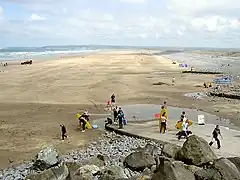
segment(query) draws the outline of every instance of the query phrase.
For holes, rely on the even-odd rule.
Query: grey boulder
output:
[[[28,180],[66,180],[69,175],[69,171],[67,167],[64,163],[62,163],[57,166],[50,168],[44,171],[40,171],[42,172],[36,174],[32,174],[26,177],[25,179]]]
[[[58,160],[59,155],[57,151],[54,147],[55,146],[49,146],[39,152],[37,155],[33,165],[33,168],[37,170],[41,170],[42,171],[54,166],[58,164],[59,162],[59,158]]]
[[[240,172],[240,157],[232,157],[230,158],[226,158],[229,160],[234,164],[235,164],[235,165],[238,169]]]
[[[213,161],[217,159],[217,157],[209,145],[207,141],[206,141],[202,138],[195,135],[191,135],[184,143],[182,147],[177,154],[176,159],[182,161],[187,164],[189,165],[193,165],[200,166],[208,163]]]
[[[216,180],[220,180],[218,179],[227,180],[240,180],[240,173],[235,165],[229,160],[224,158],[219,158],[221,159],[216,160],[212,166],[208,167],[208,169],[203,169],[195,172],[195,174],[196,180],[209,180],[207,179]]]
[[[98,179],[103,180],[111,180],[122,179],[126,179],[128,178],[124,172],[124,169],[119,166],[111,166],[104,168],[100,173],[100,178]]]
[[[195,177],[193,173],[185,168],[182,162],[172,161],[166,158],[162,157],[160,157],[160,164],[157,168],[157,172],[152,176],[152,180],[181,180],[185,179],[190,180],[195,180]]]
[[[155,164],[155,162],[154,158],[150,153],[143,151],[137,151],[139,152],[134,152],[127,156],[124,161],[124,166],[134,171],[142,171],[146,168],[151,168],[151,166]]]

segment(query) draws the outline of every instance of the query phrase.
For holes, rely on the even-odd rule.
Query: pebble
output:
[[[121,136],[114,133],[107,132],[101,136],[98,140],[91,143],[86,149],[74,150],[67,154],[60,156],[60,159],[65,162],[82,162],[88,159],[93,156],[100,154],[107,156],[109,160],[106,162],[106,166],[116,165],[122,167],[127,177],[131,178],[129,177],[140,175],[140,172],[134,172],[127,168],[124,168],[123,163],[125,157],[136,150],[136,149],[140,147],[142,148],[146,146],[146,144],[151,144],[160,147],[160,145],[152,141],[125,136]],[[31,168],[34,163],[30,162],[28,163],[22,164],[18,166],[5,169],[0,171],[0,179],[9,180],[14,180],[16,179],[21,180],[23,179],[32,172]],[[96,176],[95,179],[99,179]]]

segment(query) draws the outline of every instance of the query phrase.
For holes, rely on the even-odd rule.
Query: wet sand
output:
[[[82,111],[87,108],[90,113],[99,114],[105,113],[104,106],[110,95],[114,92],[118,103],[122,105],[131,104],[162,104],[163,101],[167,101],[169,106],[178,106],[184,108],[190,108],[199,109],[220,116],[231,119],[236,126],[240,127],[240,123],[238,119],[240,108],[235,102],[229,102],[228,100],[220,99],[206,98],[202,100],[198,100],[183,96],[185,93],[192,92],[207,91],[200,86],[205,82],[210,81],[215,75],[203,75],[181,74],[177,64],[172,64],[172,61],[161,57],[156,57],[149,55],[144,55],[145,51],[118,51],[114,52],[108,52],[76,57],[65,57],[53,60],[32,62],[34,64],[25,66],[15,65],[10,65],[4,68],[5,72],[0,74],[0,154],[0,167],[10,166],[8,158],[17,163],[22,160],[32,158],[39,149],[48,144],[56,144],[62,153],[85,144],[90,140],[98,136],[98,131],[89,131],[84,134],[76,130],[76,121],[75,112]],[[60,132],[59,124],[62,123],[66,124],[70,140],[63,143],[59,140]],[[176,84],[172,87],[171,83],[173,75],[176,79]],[[162,81],[165,85],[152,85]],[[93,119],[100,118],[94,115]]]

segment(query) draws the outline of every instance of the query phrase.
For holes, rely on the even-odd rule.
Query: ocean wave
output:
[[[47,50],[47,48],[45,48],[40,51],[41,50],[36,50],[34,51],[32,50],[28,51],[27,52],[25,48],[23,52],[23,48],[21,51],[19,50],[8,51],[1,52],[0,50],[0,60],[9,60],[24,59],[35,58],[39,58],[49,56],[69,55],[73,54],[82,54],[91,53],[99,51],[98,49],[93,49],[85,48],[73,50],[71,49],[67,49],[55,50],[57,49],[51,50]]]

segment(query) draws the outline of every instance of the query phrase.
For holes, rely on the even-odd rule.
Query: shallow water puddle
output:
[[[179,120],[180,118],[181,112],[184,111],[186,112],[188,118],[196,122],[197,122],[198,116],[199,115],[204,115],[205,117],[205,123],[208,124],[219,124],[220,126],[235,127],[231,124],[229,120],[219,118],[218,116],[208,113],[194,109],[183,108],[175,107],[168,106],[167,109],[168,109],[168,113],[169,119]],[[155,114],[160,112],[160,109],[161,105],[147,104],[134,104],[132,105],[122,105],[121,107],[123,110],[128,121],[137,121],[150,120],[154,119]]]

